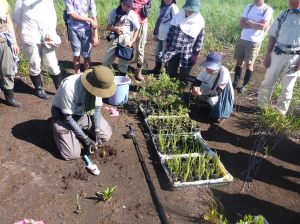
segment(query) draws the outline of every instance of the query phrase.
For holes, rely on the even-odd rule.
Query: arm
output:
[[[23,1],[21,0],[17,0],[15,4],[14,10],[12,14],[13,20],[18,27],[21,27],[22,22],[23,6],[22,8]]]
[[[274,36],[270,36],[269,38],[268,45],[265,55],[264,60],[264,66],[267,68],[269,68],[271,64],[271,53],[273,50],[276,42],[276,38]]]
[[[270,22],[271,21],[265,20],[263,20],[259,22],[255,22],[251,20],[245,20],[244,23],[246,26],[245,28],[247,28],[259,30],[265,30],[268,26]]]
[[[131,41],[127,44],[127,46],[132,47],[136,40],[138,36],[139,30],[140,29],[138,29],[134,30],[134,33],[133,33]]]
[[[15,55],[18,55],[19,53],[19,49],[16,38],[14,29],[13,24],[9,15],[7,17],[8,30],[9,32],[12,36],[14,41],[13,46],[13,50]]]
[[[64,114],[64,119],[68,126],[74,133],[77,138],[82,141],[83,141],[87,138],[89,137],[84,133],[82,129],[73,118],[72,115],[68,114]]]
[[[193,53],[197,52],[198,55],[199,53],[199,52],[201,49],[203,45],[204,35],[205,33],[204,28],[203,28],[198,35],[194,44],[193,49]]]

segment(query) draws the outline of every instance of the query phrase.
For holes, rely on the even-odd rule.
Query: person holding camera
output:
[[[106,38],[109,42],[109,46],[105,52],[102,64],[106,66],[111,67],[113,62],[116,57],[116,49],[118,44],[126,45],[128,47],[132,48],[137,38],[140,25],[139,24],[138,17],[136,13],[132,9],[133,4],[133,0],[121,0],[119,6],[111,11],[108,18],[107,30],[110,32]],[[128,68],[129,61],[119,58],[118,66],[119,74],[122,75],[126,75]]]
[[[91,61],[90,57],[92,45],[92,32],[97,33],[98,25],[97,18],[96,5],[94,0],[64,0],[66,6],[68,29],[68,34],[73,54],[73,62],[74,66],[75,74],[80,74],[80,55],[82,55],[84,59],[84,70],[89,69]],[[89,17],[89,13],[91,14],[91,18]]]

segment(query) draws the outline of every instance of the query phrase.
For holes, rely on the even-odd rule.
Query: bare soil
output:
[[[0,153],[0,223],[7,224],[26,218],[31,218],[51,223],[161,223],[151,195],[134,146],[131,139],[126,139],[124,135],[128,129],[126,125],[132,123],[134,132],[154,185],[171,223],[204,223],[201,217],[212,205],[221,207],[227,218],[234,222],[244,215],[250,213],[255,215],[263,214],[271,224],[275,223],[298,224],[300,219],[300,148],[299,141],[286,138],[278,145],[271,155],[264,159],[258,173],[253,178],[249,192],[240,194],[244,181],[242,173],[247,167],[249,158],[249,153],[257,136],[249,134],[251,127],[249,123],[255,102],[255,94],[263,75],[256,73],[255,82],[251,93],[236,96],[235,114],[219,126],[209,124],[206,111],[195,111],[191,113],[191,117],[199,122],[203,137],[211,147],[219,154],[224,165],[235,179],[230,185],[208,190],[191,188],[178,191],[170,191],[168,183],[153,148],[140,116],[131,113],[136,110],[125,110],[117,117],[110,117],[107,111],[103,109],[103,113],[113,128],[113,135],[107,146],[96,153],[91,158],[101,170],[100,176],[94,176],[86,171],[83,160],[65,161],[59,157],[52,137],[51,122],[51,100],[42,100],[33,95],[33,90],[29,81],[16,80],[15,87],[16,97],[24,106],[20,108],[15,108],[5,105],[2,94],[0,101],[0,134],[1,138]],[[69,43],[64,39],[63,43],[56,51],[61,64],[72,74],[71,52]],[[118,186],[110,202],[98,202],[94,192],[103,190],[108,186]],[[93,50],[92,60],[94,65],[100,64],[107,44],[105,40],[101,40],[101,44]],[[153,57],[154,44],[151,40],[146,47],[147,68],[154,66]],[[44,86],[52,98],[56,90],[51,82]],[[77,215],[75,202],[77,193],[80,197],[81,213]],[[197,73],[198,68],[194,68],[193,74]],[[229,55],[227,60],[232,60]]]

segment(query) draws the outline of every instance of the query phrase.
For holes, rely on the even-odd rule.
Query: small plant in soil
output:
[[[75,204],[76,208],[75,213],[78,214],[82,213],[80,202],[80,196],[78,193],[76,196]]]
[[[218,159],[214,159],[204,154],[200,156],[194,157],[190,155],[185,158],[181,157],[177,157],[170,159],[166,159],[166,163],[167,167],[171,173],[174,182],[180,181],[181,182],[188,182],[202,180],[212,179],[216,179],[221,177],[221,172]]]
[[[99,192],[101,191],[95,193],[98,198],[99,201],[107,201],[111,200],[113,193],[116,189],[117,187],[115,186],[113,187],[108,187],[103,191]]]
[[[221,214],[216,210],[214,209],[210,209],[208,213],[203,216],[204,220],[209,223],[214,224],[229,224],[229,221],[225,218],[223,214]]]

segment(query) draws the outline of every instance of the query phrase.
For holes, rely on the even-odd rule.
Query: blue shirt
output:
[[[97,15],[96,9],[96,5],[94,0],[64,0],[66,6],[67,14],[76,13],[81,16],[86,17],[88,17],[88,13],[90,12],[92,18],[95,18]],[[69,27],[75,30],[83,30],[90,29],[90,23],[81,21],[75,20],[70,17],[69,18],[67,22],[68,22]]]

